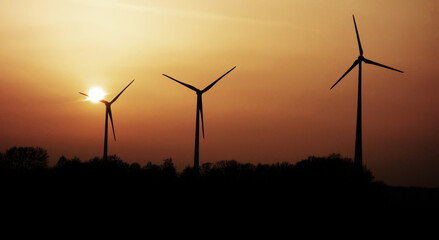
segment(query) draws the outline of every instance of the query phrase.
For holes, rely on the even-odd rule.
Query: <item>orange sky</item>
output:
[[[359,55],[352,15],[356,17],[365,57],[383,64],[403,70],[403,74],[363,64],[363,163],[373,172],[377,179],[389,184],[411,186],[439,186],[439,86],[437,65],[439,58],[439,7],[436,1],[413,1],[409,0],[383,1],[272,0],[268,1],[242,0],[205,1],[199,0],[182,1],[52,0],[8,0],[0,2],[0,111],[0,152],[14,146],[41,146],[48,150],[53,164],[62,155],[86,160],[102,154],[105,106],[84,101],[78,93],[99,85],[107,92],[109,101],[132,80],[137,79],[112,106],[117,142],[109,140],[109,154],[118,154],[124,161],[145,164],[148,160],[158,164],[171,156],[179,169],[192,164],[193,158],[196,93],[160,75],[166,74],[199,88],[204,88],[232,67],[238,66],[203,96],[206,138],[200,142],[200,163],[235,159],[241,162],[268,163],[281,161],[296,162],[312,155],[322,156],[337,152],[349,158],[354,156],[357,85],[358,69],[354,70],[333,89],[329,89]]]

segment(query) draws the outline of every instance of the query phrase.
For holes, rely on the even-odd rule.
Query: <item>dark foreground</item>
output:
[[[230,212],[255,212],[262,211],[282,214],[286,212],[322,209],[339,210],[397,208],[438,208],[439,198],[439,189],[400,187],[393,187],[373,180],[372,174],[369,170],[356,168],[350,159],[341,158],[338,154],[322,158],[312,157],[295,164],[283,163],[268,165],[241,164],[235,161],[225,161],[203,164],[198,174],[189,168],[178,174],[170,158],[161,165],[148,164],[142,167],[138,164],[128,164],[113,156],[107,162],[97,158],[84,163],[76,159],[61,158],[55,167],[30,169],[7,166],[3,164],[0,187],[2,198],[2,206],[8,206],[9,210],[20,209],[34,210],[39,209],[47,209],[59,211],[90,210],[135,212],[139,210],[170,213],[183,209],[189,209],[193,212],[225,211]]]

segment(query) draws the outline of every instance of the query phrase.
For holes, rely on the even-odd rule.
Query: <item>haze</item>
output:
[[[439,187],[439,97],[438,93],[439,18],[437,1],[327,1],[323,0],[303,1],[280,0],[266,1],[183,1],[8,0],[0,2],[0,103],[0,152],[14,146],[39,146],[48,150],[52,165],[63,155],[87,160],[102,153],[105,111],[102,105],[85,102],[78,93],[99,85],[107,94],[106,99],[110,100],[132,80],[137,80],[112,107],[117,142],[110,140],[108,153],[118,155],[123,161],[144,164],[148,161],[159,163],[170,156],[179,169],[193,164],[196,95],[161,75],[167,74],[202,89],[234,66],[238,67],[203,96],[205,130],[206,138],[200,141],[200,163],[234,159],[240,162],[265,163],[296,162],[311,156],[325,156],[334,152],[353,158],[354,152],[358,69],[354,70],[333,90],[328,90],[359,54],[351,14],[355,15],[366,57],[405,71],[401,74],[369,65],[363,66],[363,164],[372,171],[376,178],[392,185]]]

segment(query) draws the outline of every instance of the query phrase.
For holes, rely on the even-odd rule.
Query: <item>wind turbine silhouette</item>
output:
[[[133,79],[114,99],[109,102],[105,100],[100,100],[100,102],[104,103],[106,107],[105,120],[105,128],[104,147],[103,160],[106,161],[107,159],[107,151],[108,133],[108,116],[110,117],[113,134],[114,140],[116,141],[115,133],[114,128],[113,120],[112,115],[111,106],[119,97],[125,90],[129,86],[135,81]],[[88,97],[89,97],[87,94],[80,92],[78,93]]]
[[[212,83],[208,86],[202,90],[200,90],[188,84],[184,83],[169,76],[165,74],[162,74],[165,76],[183,85],[196,92],[197,96],[196,120],[195,142],[194,164],[194,168],[195,172],[198,172],[199,168],[199,119],[201,115],[202,128],[203,138],[205,138],[204,131],[203,109],[202,100],[202,94],[206,92],[211,88],[221,79],[230,72],[237,67],[235,66]]]
[[[359,167],[362,167],[362,127],[361,116],[362,112],[361,107],[362,106],[361,101],[361,88],[362,66],[362,62],[374,65],[392,70],[403,73],[403,71],[398,70],[394,68],[386,66],[368,59],[364,58],[363,51],[355,19],[353,14],[353,19],[360,53],[359,57],[355,60],[353,64],[340,78],[330,89],[331,89],[341,81],[355,66],[359,65],[358,86],[358,92],[357,113],[356,134],[355,149],[355,153],[354,164]]]

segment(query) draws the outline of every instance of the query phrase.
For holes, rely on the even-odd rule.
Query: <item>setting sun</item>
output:
[[[88,100],[92,101],[92,102],[96,103],[103,99],[105,95],[105,93],[102,89],[98,87],[93,87],[95,88],[91,88],[88,93]]]
[[[376,179],[388,184],[399,185],[439,187],[439,86],[438,49],[439,35],[439,1],[417,1],[403,0],[373,1],[277,0],[269,1],[233,0],[213,1],[191,0],[184,1],[112,0],[28,0],[10,1],[0,0],[0,113],[0,176],[2,170],[5,151],[14,146],[40,146],[48,150],[49,164],[55,167],[61,155],[67,158],[76,157],[84,161],[103,156],[104,128],[104,112],[107,123],[108,156],[114,155],[130,164],[161,164],[169,158],[179,171],[195,163],[195,152],[199,152],[199,165],[233,159],[241,163],[261,164],[296,163],[310,156],[327,156],[334,153],[353,159],[357,153]],[[206,88],[234,66],[238,66],[200,97],[190,90]],[[405,72],[399,73],[368,62],[373,61]],[[358,93],[361,72],[361,99]],[[134,78],[136,82],[126,88]],[[342,80],[330,89],[343,76]]]

